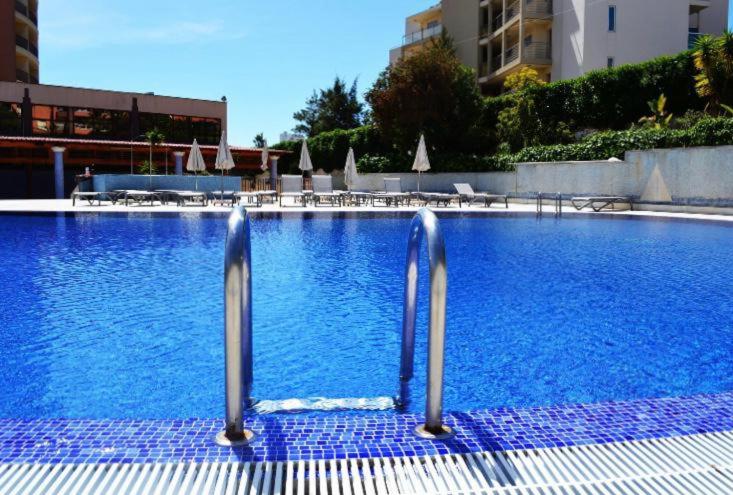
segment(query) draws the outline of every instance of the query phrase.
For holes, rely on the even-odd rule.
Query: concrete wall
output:
[[[528,198],[539,192],[550,193],[560,193],[567,197],[572,196],[602,195],[625,196],[633,198],[634,202],[655,205],[682,206],[733,207],[733,146],[721,146],[628,152],[625,161],[556,162],[546,163],[518,163],[514,172],[422,174],[421,191],[454,192],[453,183],[464,182],[471,184],[475,191],[482,191]],[[417,191],[417,173],[399,174],[360,174],[356,190],[382,190],[384,177],[401,177],[403,191]]]
[[[143,175],[131,175],[102,174],[93,176],[93,190],[100,192],[124,189],[144,190],[155,189],[195,190],[208,192],[222,190],[222,176],[200,176],[196,177],[192,175],[177,176],[173,175],[155,175],[151,176]],[[227,176],[223,178],[224,190],[229,191],[241,191],[241,177]]]
[[[480,20],[479,15],[479,0],[442,0],[442,21],[445,29],[453,39],[457,57],[467,66],[477,69],[479,62],[479,47],[478,43],[479,27]]]

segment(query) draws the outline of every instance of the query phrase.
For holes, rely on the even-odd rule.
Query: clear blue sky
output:
[[[399,44],[404,28],[404,17],[433,4],[438,0],[211,0],[205,2],[189,0],[41,0],[39,12],[41,83],[141,92],[217,100],[225,94],[229,102],[229,140],[231,144],[250,145],[254,135],[262,130],[271,143],[277,141],[280,133],[293,128],[292,113],[301,108],[314,89],[329,86],[336,74],[350,81],[358,76],[360,94],[367,89],[387,63],[389,49]]]

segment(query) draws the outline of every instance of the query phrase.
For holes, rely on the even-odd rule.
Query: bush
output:
[[[569,123],[571,130],[590,128],[624,130],[648,113],[648,101],[657,99],[663,93],[668,99],[668,111],[680,116],[688,110],[701,110],[705,102],[696,94],[694,77],[696,72],[692,52],[687,51],[675,56],[662,57],[638,64],[620,66],[616,68],[593,71],[581,77],[528,88],[522,92],[523,96],[533,100],[537,117],[540,121],[549,126],[562,122]],[[482,126],[495,126],[500,112],[513,105],[510,94],[485,99]]]
[[[733,145],[733,118],[707,118],[687,129],[635,129],[624,131],[609,131],[596,133],[577,143],[566,145],[557,145],[529,147],[511,156],[512,163],[531,162],[606,160],[613,157],[622,159],[626,151],[681,147]]]

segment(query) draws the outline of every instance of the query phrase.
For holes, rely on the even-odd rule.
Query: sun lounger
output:
[[[571,203],[575,209],[579,211],[588,207],[592,208],[594,212],[599,212],[605,209],[615,210],[615,205],[618,203],[629,205],[629,209],[633,209],[632,199],[628,197],[608,196],[589,196],[587,197],[574,197],[571,199]]]
[[[130,202],[140,205],[149,201],[151,206],[152,206],[156,200],[162,203],[162,199],[160,194],[154,191],[136,190],[121,190],[117,196],[117,201],[125,200],[124,201],[125,206],[129,206]]]
[[[454,187],[459,195],[461,196],[461,200],[468,203],[469,207],[475,202],[479,202],[483,201],[485,207],[490,207],[493,202],[498,201],[503,201],[505,204],[505,208],[508,208],[508,200],[506,195],[497,195],[479,192],[474,192],[471,185],[467,183],[453,183]]]
[[[176,191],[176,200],[178,206],[206,206],[208,203],[208,193],[201,191]]]
[[[304,208],[306,205],[306,196],[303,190],[303,178],[299,175],[283,175],[281,178],[281,192],[279,196],[279,203],[281,207],[283,197],[292,197],[295,203],[300,200]]]
[[[384,191],[372,192],[372,205],[374,206],[376,201],[381,201],[387,206],[393,205],[398,206],[402,203],[406,203],[409,207],[410,201],[410,194],[402,191],[400,178],[384,178]]]
[[[233,196],[234,200],[237,204],[243,204],[246,199],[246,206],[251,206],[262,207],[262,196],[259,191],[251,191],[249,192],[235,192]]]
[[[210,200],[213,204],[229,205],[234,206],[237,200],[235,196],[236,191],[224,191],[218,190],[216,191],[211,191],[211,195]]]
[[[328,201],[331,206],[341,206],[341,192],[334,192],[332,182],[332,176],[328,175],[314,175],[312,178],[313,193],[312,194],[314,206],[318,206],[323,201]]]
[[[437,193],[429,192],[419,192],[412,195],[424,204],[424,206],[428,206],[433,203],[438,207],[443,206],[448,207],[453,201],[457,201],[460,208],[462,205],[461,195],[457,194]]]
[[[101,206],[102,197],[106,195],[106,193],[100,192],[80,192],[78,191],[71,194],[72,206],[76,206],[75,205],[77,199],[86,200],[90,206],[93,206],[95,200],[99,202],[97,204]]]
[[[274,204],[278,197],[277,191],[273,190],[263,190],[259,191],[255,191],[259,199],[260,204],[262,204],[264,199],[268,199],[270,203]]]

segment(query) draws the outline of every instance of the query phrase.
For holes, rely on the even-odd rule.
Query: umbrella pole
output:
[[[420,191],[420,185],[421,177],[421,173],[422,172],[418,171],[418,194]]]
[[[224,183],[224,180],[223,182],[224,176],[224,169],[222,169],[221,174],[221,198],[220,198],[223,204]]]

